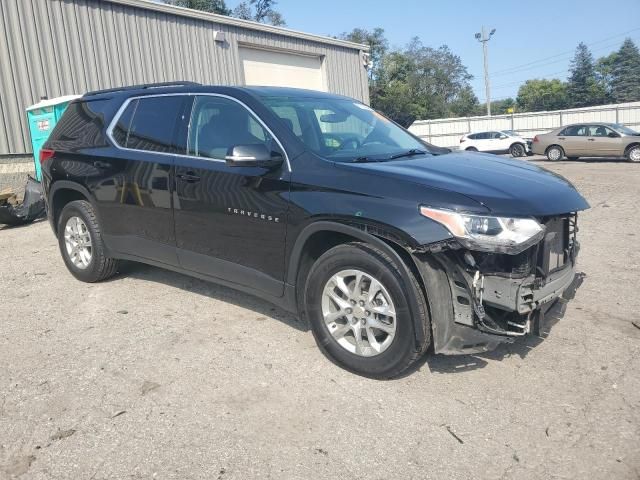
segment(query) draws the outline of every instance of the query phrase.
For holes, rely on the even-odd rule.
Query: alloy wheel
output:
[[[516,157],[521,157],[525,155],[524,147],[519,144],[517,144],[512,147],[511,152],[512,156],[518,158]]]
[[[559,148],[551,148],[548,152],[548,158],[553,161],[556,161],[561,159],[562,153]]]
[[[396,311],[392,298],[383,284],[373,276],[360,270],[350,269],[340,271],[333,275],[327,282],[324,288],[322,298],[322,312],[325,324],[329,332],[339,345],[348,351],[359,356],[370,357],[378,355],[385,351],[391,344],[396,334]]]
[[[64,233],[64,237],[66,252],[72,264],[79,269],[85,269],[90,265],[92,257],[92,245],[90,233],[88,228],[84,221],[79,216],[71,216],[66,223]]]

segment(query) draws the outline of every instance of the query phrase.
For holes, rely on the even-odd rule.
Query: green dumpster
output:
[[[47,99],[29,107],[26,110],[33,151],[36,179],[41,182],[42,176],[39,158],[40,150],[54,127],[61,117],[66,108],[71,101],[80,97],[77,95],[69,95],[51,99]]]

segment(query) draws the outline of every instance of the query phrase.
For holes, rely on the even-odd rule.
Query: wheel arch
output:
[[[76,200],[85,200],[91,203],[95,211],[95,203],[92,196],[85,187],[74,182],[60,180],[54,183],[50,190],[48,197],[48,203],[51,210],[52,227],[56,233],[60,214],[65,205]]]
[[[563,153],[563,154],[567,154],[566,153],[564,149],[561,145],[555,144],[551,144],[545,148],[545,155],[547,154],[549,150],[553,147],[556,147],[560,149]]]
[[[306,316],[303,299],[305,283],[311,267],[317,258],[329,249],[341,244],[356,241],[361,241],[376,247],[388,255],[400,266],[404,281],[409,285],[410,280],[409,275],[413,275],[418,282],[426,299],[428,294],[420,272],[408,248],[409,243],[405,243],[393,233],[380,228],[376,228],[374,234],[369,231],[371,227],[365,224],[347,224],[334,221],[317,221],[304,228],[298,237],[290,254],[287,272],[287,283],[295,286],[295,298],[299,315]],[[417,342],[424,342],[426,332],[425,327],[420,320],[418,315],[412,315]],[[418,306],[415,299],[410,299],[412,312],[418,311]]]
[[[635,147],[640,147],[640,142],[632,142],[625,147],[624,153],[625,157],[631,149]]]

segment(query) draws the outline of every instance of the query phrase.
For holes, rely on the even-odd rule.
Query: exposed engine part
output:
[[[464,254],[464,258],[466,263],[471,267],[473,268],[476,267],[476,263],[475,259],[470,251],[466,251]]]

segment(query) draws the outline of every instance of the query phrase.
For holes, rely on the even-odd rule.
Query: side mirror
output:
[[[618,138],[621,136],[618,133],[614,132],[609,132],[608,135],[609,138]]]
[[[237,145],[229,149],[225,158],[228,166],[239,167],[259,167],[272,168],[281,165],[284,159],[281,153],[269,150],[265,144],[251,144],[249,145]]]
[[[503,140],[509,138],[507,135],[500,135],[499,139]]]

